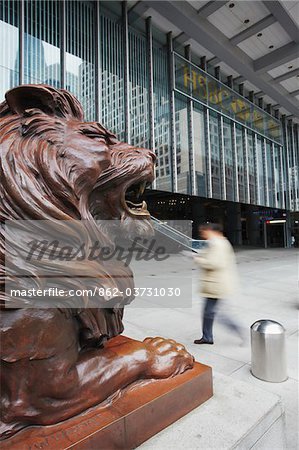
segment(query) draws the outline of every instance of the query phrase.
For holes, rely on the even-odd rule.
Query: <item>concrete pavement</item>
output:
[[[261,249],[247,250],[240,249],[236,252],[241,283],[241,287],[238,295],[228,301],[224,301],[221,305],[220,311],[234,319],[243,329],[245,337],[244,343],[229,331],[221,314],[216,319],[214,329],[214,336],[215,344],[199,346],[193,344],[193,340],[201,336],[201,313],[203,301],[198,294],[198,272],[193,270],[193,284],[192,307],[188,308],[163,309],[154,307],[145,309],[138,306],[138,299],[125,309],[125,334],[133,338],[142,340],[145,336],[155,336],[159,335],[177,340],[185,345],[198,361],[212,366],[215,376],[214,384],[216,388],[218,374],[229,376],[233,380],[249,383],[265,391],[279,395],[286,412],[287,448],[292,449],[298,448],[298,316],[298,252],[294,249],[273,249],[265,250]],[[267,383],[253,377],[250,372],[250,363],[251,355],[249,333],[250,325],[257,320],[266,318],[276,320],[284,325],[286,329],[288,360],[288,380],[282,383]],[[171,269],[178,279],[184,270],[179,257],[177,263],[173,264]]]

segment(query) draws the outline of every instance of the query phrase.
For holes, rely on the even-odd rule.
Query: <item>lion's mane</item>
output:
[[[26,87],[21,93],[9,91],[4,102],[0,104],[0,166],[1,188],[0,200],[1,228],[0,256],[1,296],[2,306],[11,307],[11,298],[5,290],[5,282],[17,280],[19,288],[28,288],[28,280],[40,288],[43,284],[40,275],[42,263],[31,262],[26,265],[25,273],[27,277],[19,277],[19,267],[23,260],[15,250],[9,253],[10,243],[13,248],[14,234],[4,226],[4,221],[19,220],[19,232],[28,233],[28,223],[22,222],[30,220],[30,229],[36,238],[42,234],[40,221],[52,222],[56,233],[65,237],[68,242],[70,234],[74,243],[89,240],[91,235],[104,244],[107,240],[105,235],[96,226],[88,207],[89,195],[101,172],[111,164],[110,143],[115,142],[115,136],[99,124],[88,124],[89,129],[96,128],[104,142],[97,156],[97,164],[86,154],[86,163],[83,171],[74,155],[74,161],[65,155],[65,150],[69,145],[66,135],[67,123],[74,123],[73,128],[80,127],[79,134],[84,132],[83,111],[77,99],[65,90],[59,90],[48,86],[28,85],[26,99]],[[57,306],[76,316],[81,325],[82,341],[99,345],[103,339],[112,337],[122,332],[123,303],[131,300],[120,298],[110,306],[106,299],[102,299],[106,308],[98,308],[94,300],[82,295],[82,308],[73,306],[66,302],[62,304],[51,299],[53,306]],[[130,269],[122,267],[122,276],[116,281],[109,272],[109,264],[105,267],[97,261],[87,261],[83,263],[72,262],[63,267],[63,272],[67,271],[69,277],[63,280],[64,287],[83,288],[85,283],[78,278],[78,263],[81,275],[94,279],[89,284],[89,288],[95,286],[116,287],[120,290],[133,283]],[[53,264],[53,273],[59,273],[59,264],[56,260]]]

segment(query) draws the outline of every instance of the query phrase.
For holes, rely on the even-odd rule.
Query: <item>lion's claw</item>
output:
[[[193,367],[194,363],[194,357],[188,353],[184,346],[171,339],[165,339],[160,337],[150,338],[143,339],[149,354],[149,360],[147,365],[146,374],[147,378],[168,378],[184,372],[188,369]]]

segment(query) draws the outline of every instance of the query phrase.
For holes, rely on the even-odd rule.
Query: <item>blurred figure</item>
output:
[[[208,246],[198,255],[194,256],[195,262],[201,267],[201,294],[205,299],[205,303],[203,315],[203,333],[202,338],[194,341],[195,344],[214,344],[213,333],[213,324],[215,315],[219,300],[232,295],[235,290],[238,278],[237,274],[235,257],[233,249],[228,240],[224,237],[221,224],[209,223],[200,226],[199,231],[202,238],[209,241]],[[237,333],[243,339],[240,327],[227,316],[223,322],[231,330]]]

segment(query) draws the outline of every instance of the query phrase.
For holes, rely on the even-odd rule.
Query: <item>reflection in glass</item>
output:
[[[254,138],[252,132],[248,131],[247,134],[247,140],[248,162],[248,169],[249,183],[250,203],[255,205],[257,201],[256,196],[256,186],[255,165],[254,144],[253,140]]]
[[[282,174],[281,173],[280,154],[281,150],[279,146],[275,144],[274,149],[274,165],[275,185],[275,194],[277,202],[277,207],[282,207],[281,183],[281,178]]]
[[[212,190],[213,198],[221,199],[221,188],[220,175],[221,171],[220,158],[220,128],[217,115],[214,113],[210,112],[209,127],[210,136],[211,156],[211,164],[212,186]]]
[[[299,211],[299,136],[298,125],[297,125],[293,127],[294,139],[294,155],[295,159],[294,170],[294,177],[297,182],[295,185],[296,190],[295,192],[296,196],[295,211]]]
[[[157,177],[156,184],[157,188],[162,190],[171,191],[172,189],[172,158],[170,144],[170,115],[169,92],[168,74],[166,62],[167,60],[167,53],[165,49],[153,46],[153,88],[154,94],[153,98],[154,106],[154,130],[155,150],[157,157],[157,168],[156,173]]]
[[[100,54],[101,58],[99,70],[99,74],[102,91],[100,95],[101,102],[100,121],[106,127],[115,133],[120,140],[124,140],[125,136],[124,82],[123,71],[124,64],[123,59],[123,31],[121,25],[115,21],[103,15],[100,18]]]
[[[295,211],[296,199],[296,185],[298,180],[295,177],[296,173],[295,166],[295,160],[294,156],[295,156],[294,142],[293,137],[292,125],[293,124],[289,123],[286,128],[287,130],[288,149],[289,161],[289,171],[290,187],[291,209]]]
[[[176,157],[177,169],[178,191],[182,193],[190,193],[189,165],[189,156],[188,133],[188,128],[187,103],[181,99],[175,98],[175,120],[176,142]]]
[[[44,83],[56,87],[60,87],[60,61],[59,38],[59,17],[60,3],[47,0],[38,2],[26,1],[24,3],[25,16],[24,27],[24,84]]]
[[[131,131],[131,144],[144,147],[149,147],[149,127],[148,94],[148,82],[147,53],[146,39],[142,36],[137,35],[134,31],[130,30],[129,35],[129,99],[130,109]],[[137,60],[139,64],[135,64]]]
[[[265,170],[264,166],[263,149],[263,141],[259,138],[257,138],[257,142],[256,146],[257,156],[259,183],[259,197],[260,205],[266,206],[265,184]]]
[[[267,172],[267,177],[269,197],[269,206],[274,208],[275,204],[275,195],[274,174],[274,168],[272,150],[272,144],[268,141],[266,141],[266,152]]]
[[[207,196],[206,175],[206,164],[205,141],[204,114],[202,109],[198,105],[194,105],[193,114],[193,128],[194,156],[195,178],[196,188],[195,186],[197,196]]]
[[[10,0],[6,1],[0,1],[0,101],[1,103],[4,99],[5,92],[11,88],[19,84],[19,51],[18,32],[19,34],[18,25],[18,2]]]
[[[226,199],[233,201],[235,200],[234,189],[234,163],[233,156],[232,133],[232,123],[224,118],[223,123],[223,140],[224,150],[223,148],[224,154],[225,170],[226,192]]]
[[[199,67],[186,61],[185,59],[174,53],[175,79],[175,88],[181,92],[185,93],[194,99],[199,100],[205,104],[223,113],[257,131],[279,141],[281,140],[281,129],[280,122],[255,105],[244,97],[240,95],[204,71]]]
[[[66,46],[66,89],[73,93],[80,101],[84,110],[86,120],[95,120],[95,59],[94,36],[94,18],[95,14],[93,2],[79,2],[74,0],[66,2],[66,29],[67,33]]]
[[[242,128],[238,125],[237,124],[235,128],[236,138],[236,145],[237,161],[238,175],[239,197],[239,201],[242,202],[246,202],[246,188],[245,186],[246,182],[245,178],[246,172],[245,166],[244,149],[245,151],[243,144],[243,133]]]

